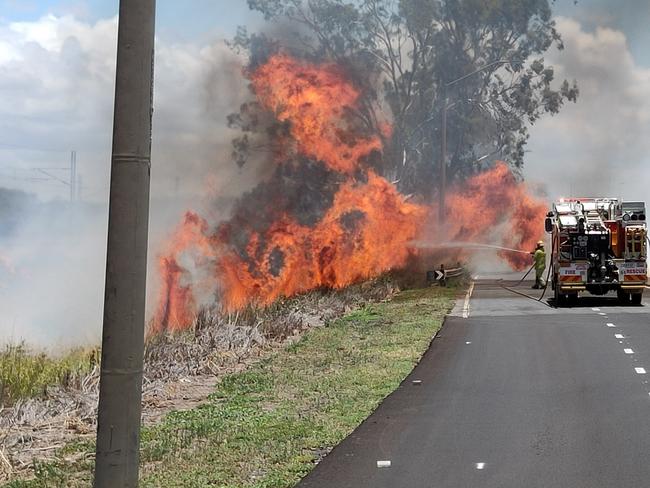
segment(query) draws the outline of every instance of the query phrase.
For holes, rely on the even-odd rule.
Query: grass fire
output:
[[[277,53],[247,75],[259,103],[283,128],[274,141],[273,157],[276,167],[272,176],[239,200],[228,221],[213,223],[193,212],[188,212],[158,260],[162,286],[153,324],[153,331],[184,329],[195,319],[202,297],[217,303],[223,310],[232,311],[251,305],[267,305],[282,296],[290,296],[321,287],[340,288],[405,265],[409,257],[418,252],[411,244],[415,239],[426,238],[435,242],[441,232],[434,219],[438,209],[426,201],[414,201],[401,194],[396,186],[378,173],[373,162],[383,157],[383,135],[390,134],[391,120],[380,121],[380,133],[370,133],[353,115],[361,94],[340,65],[333,63],[314,63]],[[541,236],[544,205],[527,194],[526,187],[518,182],[505,163],[497,163],[493,168],[472,177],[447,196],[448,222],[444,231],[447,236],[466,241],[494,239],[495,229],[501,229],[499,242],[510,247],[530,247]],[[526,265],[526,258],[516,254],[501,253],[517,270]]]

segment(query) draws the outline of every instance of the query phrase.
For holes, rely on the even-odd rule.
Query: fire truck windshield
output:
[[[576,217],[572,215],[560,215],[559,218],[560,222],[562,226],[576,226],[578,222],[577,221]]]

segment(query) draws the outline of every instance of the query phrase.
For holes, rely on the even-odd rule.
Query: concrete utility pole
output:
[[[155,0],[120,0],[110,197],[106,278],[96,456],[94,488],[137,488],[138,482],[143,358],[144,340],[146,263],[148,230],[154,47]]]

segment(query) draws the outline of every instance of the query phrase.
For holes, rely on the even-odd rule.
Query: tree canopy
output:
[[[356,115],[369,129],[381,133],[378,126],[388,113],[394,129],[385,142],[385,153],[379,169],[387,176],[397,181],[400,190],[431,196],[438,186],[440,159],[442,106],[447,106],[448,181],[463,179],[481,168],[481,162],[502,159],[517,168],[522,167],[530,127],[543,115],[557,113],[566,101],[576,101],[578,94],[577,82],[556,82],[553,67],[545,63],[544,54],[553,46],[563,50],[561,37],[555,26],[549,0],[248,0],[249,8],[263,14],[272,27],[263,34],[252,34],[241,28],[231,45],[248,53],[252,69],[271,53],[283,50],[310,60],[332,60],[341,64],[364,94]],[[264,145],[261,140],[269,142],[282,127],[270,127],[252,102],[243,106],[240,113],[229,116],[230,125],[243,129],[244,134],[234,142],[239,164],[243,164],[253,150]]]

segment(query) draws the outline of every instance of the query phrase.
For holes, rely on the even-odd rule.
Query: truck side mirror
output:
[[[550,217],[547,217],[545,220],[545,229],[547,233],[551,233],[553,229],[553,225],[552,221]]]

